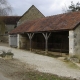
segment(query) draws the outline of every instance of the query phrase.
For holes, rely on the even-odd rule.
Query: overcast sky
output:
[[[79,0],[8,0],[8,1],[12,7],[13,9],[13,14],[15,15],[19,15],[20,16],[24,14],[32,5],[35,5],[37,9],[39,9],[45,16],[49,16],[58,14],[63,13],[63,7],[64,9],[66,5],[67,8],[71,3],[71,1],[73,1],[75,3],[79,2]]]

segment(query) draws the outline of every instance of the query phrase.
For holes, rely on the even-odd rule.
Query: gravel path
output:
[[[16,58],[23,62],[27,63],[31,65],[36,69],[34,70],[37,70],[41,72],[52,73],[52,74],[56,74],[60,76],[70,77],[75,78],[77,78],[77,80],[80,80],[80,70],[79,69],[75,69],[71,68],[70,67],[66,65],[66,63],[58,59],[49,57],[47,56],[40,55],[32,53],[31,52],[18,49],[11,48],[3,46],[0,46],[0,50],[11,50],[14,54],[14,58]]]
[[[3,80],[12,80],[6,77],[1,73],[0,74],[0,79]]]

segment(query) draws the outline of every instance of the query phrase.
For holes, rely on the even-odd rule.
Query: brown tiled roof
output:
[[[22,16],[0,16],[0,20],[1,20],[6,24],[16,24],[20,18]]]
[[[34,21],[30,21],[23,24],[12,31],[11,33],[16,33],[29,32],[35,32],[48,31],[54,31],[58,30],[56,31],[61,30],[69,30],[74,29],[77,25],[78,23],[79,25],[80,19],[80,12],[70,12],[72,13],[68,13],[56,15],[44,18],[39,19]]]
[[[24,23],[16,28],[9,33],[23,33],[29,30],[33,24],[36,24],[34,23],[38,21],[35,20],[33,21],[29,21]]]

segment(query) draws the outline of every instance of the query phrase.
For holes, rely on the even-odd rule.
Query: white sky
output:
[[[73,1],[73,3],[75,3],[80,2],[79,0],[9,0],[7,1],[9,2],[13,9],[13,15],[20,15],[20,16],[24,14],[32,5],[36,5],[35,6],[38,10],[42,12],[43,15],[48,16],[54,15],[57,14],[63,13],[63,8],[65,8],[65,4],[67,8],[71,3],[71,1]]]

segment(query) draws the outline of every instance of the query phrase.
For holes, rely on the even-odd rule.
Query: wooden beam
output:
[[[34,33],[27,33],[28,36],[30,41],[30,51],[32,51],[32,41],[31,41],[34,35]]]
[[[49,53],[48,52],[48,38],[50,37],[51,33],[45,32],[47,33],[42,33],[45,39],[45,54]]]

